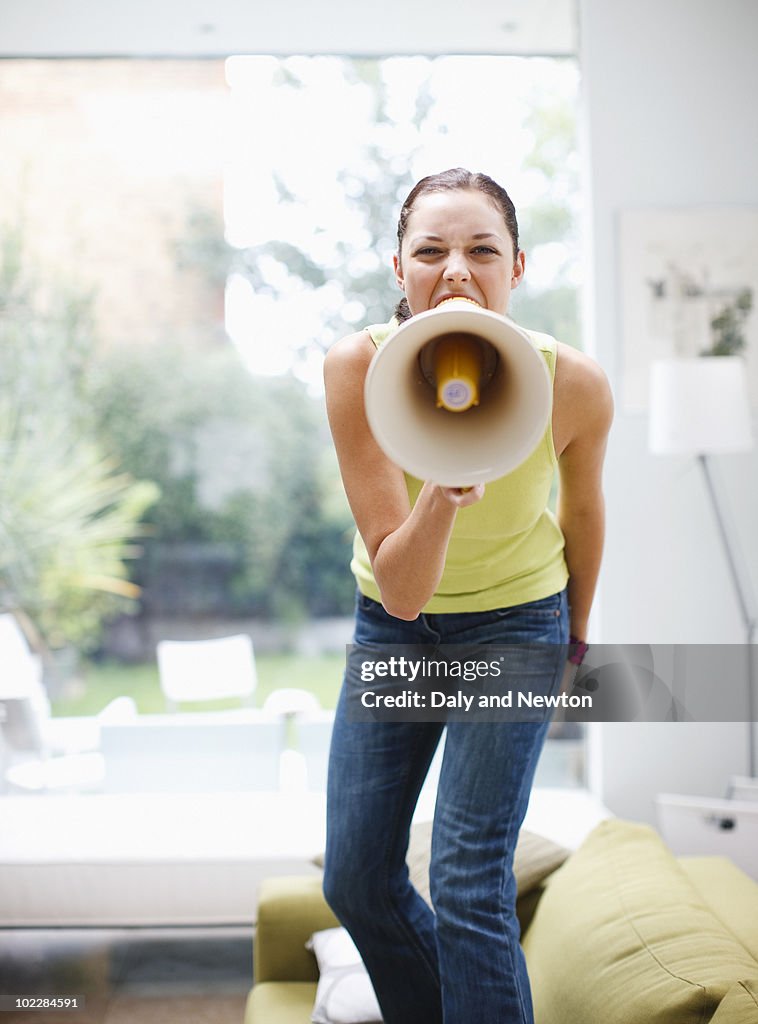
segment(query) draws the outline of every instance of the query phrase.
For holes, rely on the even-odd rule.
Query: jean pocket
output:
[[[562,591],[542,599],[499,610],[499,624],[508,636],[508,642],[531,642],[555,644],[565,642],[568,629],[568,619],[566,613],[566,592]]]

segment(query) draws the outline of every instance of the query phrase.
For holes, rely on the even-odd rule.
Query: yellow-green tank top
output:
[[[557,464],[550,419],[542,439],[530,456],[511,473],[486,485],[484,497],[480,502],[458,511],[448,547],[444,570],[437,591],[421,611],[432,614],[483,611],[512,606],[540,599],[561,591],[567,583],[568,572],[564,556],[564,538],[555,517],[547,506]],[[382,601],[361,535],[356,531],[351,566],[361,593],[377,601]],[[535,346],[541,352],[554,379],[557,346],[554,338],[537,332],[527,331]],[[398,326],[395,320],[385,325],[373,325],[367,328],[375,346],[380,347]],[[416,500],[423,482],[405,473],[411,506]]]

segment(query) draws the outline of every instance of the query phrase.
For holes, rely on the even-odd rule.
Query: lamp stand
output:
[[[700,464],[714,511],[732,582],[738,601],[746,637],[747,653],[747,693],[748,743],[749,773],[751,778],[757,778],[758,768],[756,761],[755,722],[755,674],[756,664],[754,640],[757,624],[755,608],[748,579],[740,566],[745,564],[739,546],[737,533],[727,521],[727,512],[725,504],[719,496],[708,457],[704,454],[698,454],[697,459]]]

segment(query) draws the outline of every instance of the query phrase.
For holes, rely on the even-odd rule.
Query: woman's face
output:
[[[524,253],[514,254],[512,240],[501,211],[485,193],[470,189],[451,189],[422,195],[416,201],[409,217],[399,259],[395,255],[394,262],[397,283],[405,293],[412,315],[433,308],[448,298],[462,296],[500,314],[506,314],[511,291],[521,280],[524,270]]]

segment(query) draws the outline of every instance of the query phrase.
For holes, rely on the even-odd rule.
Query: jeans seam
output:
[[[509,943],[507,953],[510,964],[510,970],[511,976],[514,980],[514,988],[519,1004],[522,1020],[527,1023],[532,1019],[524,1002],[522,993],[518,981],[519,972],[517,968],[514,946]],[[521,780],[521,786],[519,790],[518,799],[513,803],[508,823],[507,834],[510,838],[506,848],[507,850],[512,844],[515,857],[515,844],[512,837],[513,826],[517,808],[524,805],[524,781],[527,773],[523,772]],[[501,931],[505,935],[506,927],[506,915],[504,904],[505,883],[507,872],[507,859],[504,855],[501,859],[501,872],[499,885],[500,899],[499,915],[501,919]],[[535,742],[533,750],[537,747]],[[548,726],[544,726],[546,732]],[[529,787],[531,790],[531,778]]]
[[[391,897],[390,884],[390,870],[389,857],[383,857],[382,879],[382,886],[389,911],[399,928],[405,935],[410,944],[417,952],[426,966],[435,984],[440,988],[440,977],[433,964],[428,958],[425,948],[418,940],[416,930],[409,925],[404,918],[397,910]],[[423,734],[419,732],[414,740],[414,757],[406,761],[406,770],[404,776],[404,796],[408,790],[408,783],[415,773],[411,771],[419,751],[420,745],[419,740]],[[384,850],[389,851],[398,840],[398,826],[396,822]]]
[[[507,953],[510,964],[511,975],[514,979],[514,987],[523,1021],[528,1022],[533,1019],[530,1015],[528,1006],[524,1002],[523,996],[518,981],[519,974],[515,960],[516,952],[512,944],[509,944]],[[512,836],[513,826],[517,807],[525,806],[525,790],[526,771],[521,776],[521,786],[519,790],[518,799],[513,803],[508,824],[508,835]],[[501,895],[500,914],[502,931],[505,932],[506,916],[504,905],[504,898],[506,877],[508,870],[506,866],[507,860],[503,856],[499,889]],[[553,692],[562,679],[562,666],[558,665],[555,670],[550,692]],[[542,726],[544,733],[539,747],[541,751],[549,726],[549,720]],[[529,789],[531,789],[533,772],[530,776]],[[538,745],[534,744],[533,751]]]

